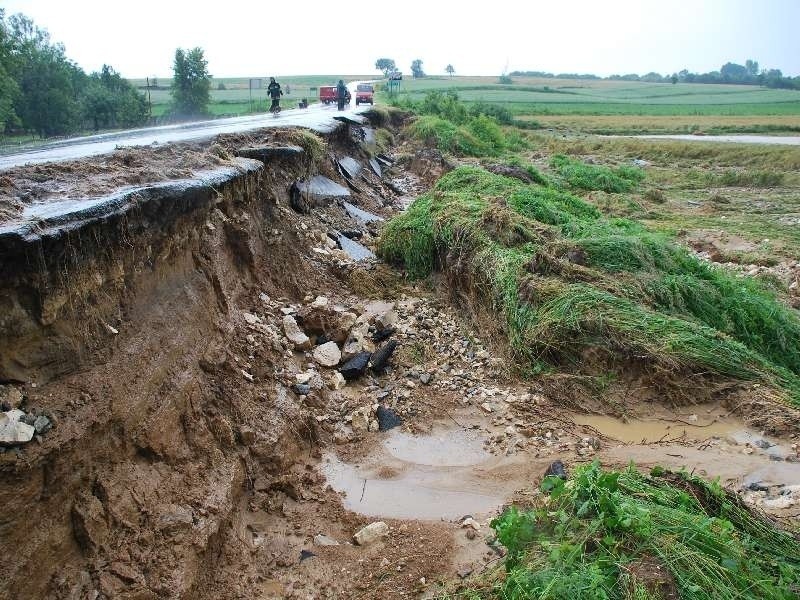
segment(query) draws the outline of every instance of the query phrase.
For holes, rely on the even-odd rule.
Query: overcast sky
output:
[[[66,46],[67,55],[89,72],[109,63],[126,77],[169,76],[175,47],[203,47],[212,75],[220,77],[309,74],[370,74],[378,57],[391,57],[406,74],[413,59],[420,58],[427,73],[440,75],[449,62],[462,75],[498,75],[505,69],[592,73],[600,75],[632,73],[717,70],[726,61],[743,63],[748,57],[759,61],[762,67],[781,68],[785,74],[800,75],[800,0],[491,0],[487,2],[431,0],[372,1],[300,0],[247,1],[241,0],[127,0],[0,0],[7,13],[24,12]]]

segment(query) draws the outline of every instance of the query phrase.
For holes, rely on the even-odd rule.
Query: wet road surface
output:
[[[23,165],[73,160],[112,152],[117,148],[205,140],[224,133],[238,133],[271,127],[305,127],[324,134],[334,129],[337,122],[336,117],[356,117],[360,113],[367,111],[370,107],[352,104],[343,111],[338,111],[335,105],[327,106],[314,104],[305,109],[284,109],[277,118],[269,113],[145,128],[76,138],[55,142],[22,152],[0,156],[0,171]]]

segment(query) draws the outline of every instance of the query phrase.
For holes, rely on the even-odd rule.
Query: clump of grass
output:
[[[666,196],[663,191],[657,188],[649,188],[643,195],[644,199],[653,203],[662,204],[666,202]]]
[[[617,193],[631,191],[644,177],[644,172],[640,169],[635,167],[623,166],[613,169],[605,166],[591,165],[572,159],[564,155],[554,155],[551,160],[551,167],[573,188],[584,190],[594,190]]]
[[[753,187],[766,188],[779,186],[783,183],[785,175],[782,171],[766,170],[728,169],[720,173],[709,172],[705,174],[706,183],[710,186],[741,187]]]
[[[442,151],[465,156],[498,156],[507,151],[517,151],[528,147],[528,142],[519,132],[509,127],[504,128],[500,125],[512,125],[514,121],[508,109],[498,105],[481,102],[475,103],[469,106],[459,100],[458,95],[454,91],[442,92],[437,90],[427,93],[421,101],[417,102],[406,100],[402,105],[422,116],[411,126],[411,134],[418,138],[434,144]]]
[[[654,598],[678,597],[693,600],[760,598],[778,600],[796,598],[800,590],[800,543],[793,535],[778,528],[773,522],[748,509],[736,496],[723,490],[717,483],[709,483],[685,473],[670,473],[656,467],[648,477],[631,467],[623,471],[603,471],[597,463],[577,468],[569,481],[547,476],[541,489],[550,495],[535,510],[521,511],[513,507],[492,522],[498,540],[507,550],[502,576],[495,572],[469,583],[459,596],[473,598],[502,598],[510,600],[537,598],[556,600]],[[635,577],[637,564],[658,564],[668,577]]]
[[[773,292],[755,280],[744,280],[706,263],[663,237],[628,219],[605,218],[597,208],[566,191],[548,185],[530,184],[473,167],[460,167],[444,176],[430,192],[417,199],[405,213],[392,219],[385,228],[378,249],[386,260],[404,265],[412,277],[423,277],[457,263],[462,280],[452,283],[480,291],[482,301],[502,318],[500,324],[519,360],[536,370],[566,364],[579,369],[586,349],[604,349],[607,356],[629,357],[660,373],[711,375],[736,380],[759,380],[784,391],[784,396],[800,401],[800,318],[776,300]]]
[[[326,142],[319,136],[305,129],[290,129],[284,134],[288,141],[303,148],[312,163],[318,163],[324,158],[327,151]]]

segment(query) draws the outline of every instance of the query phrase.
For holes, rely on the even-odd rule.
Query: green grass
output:
[[[553,600],[648,599],[666,598],[673,593],[686,600],[743,600],[752,598],[782,600],[795,599],[800,591],[800,542],[771,521],[747,508],[735,495],[686,473],[670,473],[657,468],[648,477],[631,468],[623,471],[603,471],[597,463],[579,467],[567,482],[554,477],[545,478],[541,488],[550,496],[534,510],[521,511],[513,507],[492,522],[498,541],[508,550],[502,567],[474,579],[449,597]],[[661,575],[652,566],[660,567],[667,575]]]
[[[785,396],[800,404],[800,319],[758,281],[741,279],[700,260],[662,235],[649,231],[636,221],[604,217],[597,208],[555,185],[527,184],[473,167],[461,167],[444,176],[431,191],[417,199],[405,213],[392,219],[384,230],[379,246],[381,257],[404,266],[412,277],[426,277],[435,270],[449,271],[457,261],[461,279],[450,284],[480,291],[482,303],[499,317],[499,324],[520,361],[538,371],[565,367],[581,371],[585,350],[603,351],[610,361],[637,361],[658,374],[715,376],[733,380],[760,381],[780,389]]]

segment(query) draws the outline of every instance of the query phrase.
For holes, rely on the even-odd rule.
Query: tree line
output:
[[[515,76],[568,79],[573,79],[639,81],[653,83],[680,83],[733,84],[754,85],[784,89],[800,89],[800,76],[792,78],[784,75],[780,69],[761,69],[757,60],[748,59],[744,65],[729,62],[725,64],[718,70],[705,73],[692,73],[685,69],[670,75],[662,75],[653,71],[641,76],[637,74],[614,75],[604,78],[591,74],[564,73],[556,74],[540,71],[515,71],[509,74]]]
[[[20,13],[6,18],[4,9],[0,9],[0,132],[15,133],[34,133],[44,137],[69,133],[90,128],[94,130],[141,125],[149,118],[148,106],[143,95],[110,66],[104,64],[98,72],[88,74],[66,57],[64,45],[51,42],[49,33],[35,25],[33,21]]]

